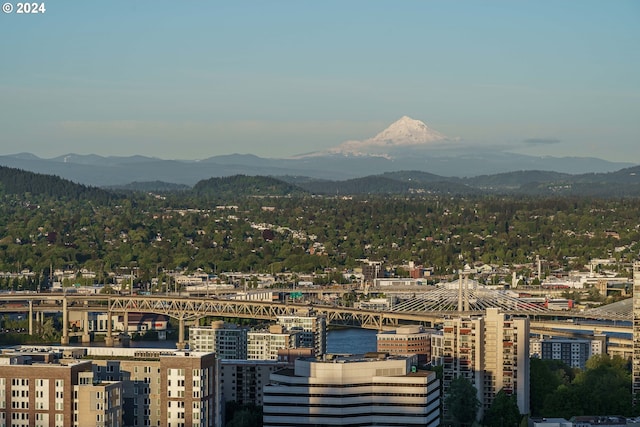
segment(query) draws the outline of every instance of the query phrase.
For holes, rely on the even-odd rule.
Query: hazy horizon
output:
[[[46,13],[27,15],[0,13],[0,35],[5,41],[0,86],[1,155],[29,152],[46,159],[71,153],[116,156],[141,155],[166,159],[198,159],[237,153],[276,159],[328,149],[345,141],[371,138],[404,115],[425,122],[429,127],[474,148],[489,148],[537,156],[588,157],[639,164],[640,106],[640,54],[635,46],[640,37],[640,2],[557,2],[545,0],[517,2],[379,2],[357,1],[297,2],[293,1],[186,3],[155,1],[46,2]]]

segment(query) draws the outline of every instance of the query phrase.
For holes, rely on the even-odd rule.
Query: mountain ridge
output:
[[[173,193],[178,192],[219,199],[231,199],[244,196],[277,197],[309,194],[331,196],[378,195],[400,195],[413,196],[436,195],[459,196],[509,195],[526,196],[588,196],[604,198],[619,197],[640,197],[640,165],[609,173],[591,173],[575,175],[543,171],[519,171],[468,178],[446,177],[420,171],[399,171],[343,180],[332,180],[312,178],[305,176],[288,176],[236,175],[204,179],[197,182],[193,187],[157,181],[153,182],[135,182],[125,186],[106,188],[97,188],[75,183],[56,176],[36,173],[0,166],[0,193],[46,195],[61,198],[76,197],[105,200],[121,197],[116,194],[122,191]]]
[[[0,165],[43,174],[55,175],[80,184],[103,187],[125,185],[134,182],[151,182],[156,181],[193,186],[202,179],[236,175],[293,176],[305,176],[317,179],[340,180],[352,179],[389,172],[408,171],[420,171],[442,176],[463,178],[526,170],[541,170],[573,174],[596,173],[615,173],[634,164],[613,162],[589,158],[570,158],[538,157],[498,152],[485,152],[454,156],[416,156],[399,159],[391,159],[380,157],[353,157],[338,155],[292,159],[268,159],[249,154],[235,154],[211,157],[201,160],[170,160],[141,156],[119,157],[68,157],[67,163],[60,161],[61,155],[56,160],[43,159],[28,153],[0,156]]]
[[[141,155],[123,156],[109,156],[70,153],[49,159],[42,159],[29,152],[0,156],[0,165],[38,173],[56,175],[80,184],[104,187],[126,186],[131,183],[154,182],[193,186],[202,179],[239,175],[258,176],[306,176],[314,179],[341,180],[357,179],[375,174],[402,171],[420,171],[448,177],[471,177],[525,170],[536,170],[572,174],[614,172],[635,164],[584,157],[544,157],[518,154],[487,146],[459,142],[458,138],[451,138],[429,127],[423,122],[405,115],[372,137],[362,140],[351,140],[324,151],[301,154],[286,158],[264,158],[248,153],[242,154],[236,153],[212,156],[197,160],[169,160]]]

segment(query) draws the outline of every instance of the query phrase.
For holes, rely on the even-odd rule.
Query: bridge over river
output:
[[[252,301],[219,298],[136,295],[84,295],[34,293],[15,295],[4,294],[0,296],[0,312],[28,312],[29,324],[29,333],[33,334],[34,315],[41,318],[43,312],[63,312],[62,344],[67,344],[72,333],[69,327],[69,311],[81,311],[84,317],[83,330],[80,334],[83,343],[90,340],[88,316],[89,312],[105,312],[108,316],[121,315],[125,318],[124,325],[128,324],[128,313],[147,313],[164,314],[178,321],[178,347],[185,347],[185,325],[204,317],[217,317],[274,320],[279,316],[294,314],[300,310],[313,308],[316,313],[326,316],[328,325],[358,327],[379,330],[389,330],[405,324],[419,324],[435,328],[444,318],[454,316],[468,316],[481,314],[485,308],[464,304],[455,307],[443,305],[429,306],[416,302],[385,311],[373,310],[363,310],[338,306]],[[516,303],[508,304],[502,303],[499,307],[504,313],[527,316],[531,319],[531,331],[548,334],[554,333],[573,335],[600,333],[609,334],[611,344],[627,347],[631,347],[631,315],[623,310],[584,312],[561,310],[548,310]],[[106,339],[107,345],[112,345],[114,333],[111,321],[107,321],[108,329]]]

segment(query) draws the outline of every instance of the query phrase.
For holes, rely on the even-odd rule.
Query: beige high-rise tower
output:
[[[633,346],[632,369],[632,394],[634,403],[638,403],[637,397],[640,392],[640,261],[635,261],[633,267]]]
[[[510,395],[515,394],[520,412],[524,414],[529,413],[529,318],[517,317],[502,313],[496,308],[488,308],[484,316],[459,317],[445,320],[443,330],[443,381],[445,398],[452,380],[459,376],[467,377],[476,388],[482,411],[488,409],[499,391],[503,390]]]

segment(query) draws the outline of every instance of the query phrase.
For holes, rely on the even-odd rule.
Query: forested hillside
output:
[[[205,271],[312,272],[333,268],[339,271],[359,266],[362,258],[384,261],[389,268],[411,262],[434,267],[437,273],[453,272],[465,263],[479,262],[500,265],[517,265],[529,263],[540,255],[550,268],[582,268],[592,258],[636,259],[640,250],[640,198],[603,199],[587,197],[457,196],[436,194],[324,196],[306,194],[297,187],[272,178],[240,176],[201,182],[196,190],[170,193],[163,196],[132,192],[114,202],[112,193],[77,185],[54,177],[42,176],[4,168],[3,172],[3,201],[0,205],[0,271],[19,271],[26,268],[38,273],[53,268],[87,268],[101,273],[102,278],[115,269],[136,267],[141,273],[141,280],[165,269],[201,269]]]
[[[55,176],[39,174],[6,167],[0,166],[0,194],[5,194],[41,196],[49,198],[55,198],[63,200],[82,199],[87,199],[104,202],[119,197],[112,193],[102,189],[81,185]]]
[[[122,190],[127,191],[156,192],[163,193],[189,191],[193,188],[187,185],[170,183],[159,181],[153,181],[151,182],[133,182],[127,185],[110,187],[108,188],[118,191]]]
[[[272,177],[237,175],[229,177],[212,178],[198,182],[193,189],[194,195],[212,197],[220,200],[244,196],[285,196],[306,193],[300,187]]]
[[[541,196],[598,197],[602,198],[623,197],[640,197],[640,166],[609,173],[571,175],[564,173],[530,170],[462,178],[440,176],[420,171],[389,172],[355,179],[335,181],[317,180],[301,177],[288,177],[284,179],[313,193],[331,195],[339,194],[348,195],[383,194],[431,194],[463,196],[490,194],[499,195]]]
[[[406,198],[381,196],[355,197],[234,197],[231,205],[213,204],[205,198],[185,194],[164,198],[141,195],[131,197],[116,204],[100,204],[79,200],[39,200],[37,207],[16,196],[0,204],[0,271],[15,271],[26,268],[41,272],[51,265],[57,268],[85,268],[106,273],[118,268],[138,267],[147,279],[157,271],[179,268],[192,271],[199,268],[205,271],[312,272],[332,268],[340,270],[359,266],[362,258],[384,261],[390,266],[413,262],[434,267],[438,273],[452,272],[468,261],[508,265],[530,263],[538,254],[553,268],[581,268],[592,258],[614,257],[631,260],[638,256],[640,201],[636,199],[611,201],[595,199],[539,198],[459,198],[430,196]]]
[[[484,193],[480,190],[454,181],[448,181],[444,179],[437,181],[423,181],[399,178],[393,175],[386,174],[340,181],[316,181],[301,183],[297,184],[301,187],[314,194],[335,195],[404,195],[419,194],[462,195],[478,195]]]

